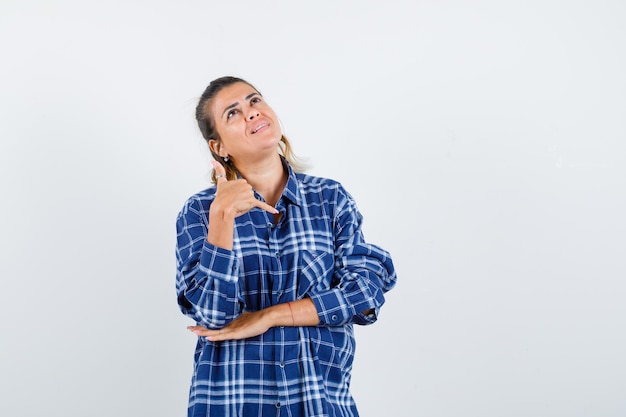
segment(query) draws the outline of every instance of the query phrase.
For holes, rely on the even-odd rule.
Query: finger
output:
[[[255,199],[255,201],[254,206],[258,207],[264,210],[273,214],[278,214],[279,212],[277,209],[266,203]]]
[[[199,326],[188,326],[187,329],[193,333],[200,336],[203,335],[204,335],[204,333],[210,332],[212,331],[206,328],[207,327]]]
[[[187,329],[191,331],[193,333],[199,336],[205,336],[219,333],[220,330],[209,329],[205,327],[201,326],[188,326]]]
[[[225,182],[227,181],[225,168],[218,162],[214,160],[211,162],[215,172],[216,180],[218,183]]]
[[[208,329],[202,326],[189,326],[186,328],[196,335],[202,337],[206,337],[210,340],[217,340],[217,338],[221,338],[223,333],[223,329]]]
[[[224,333],[223,329],[219,329],[221,330],[217,330],[215,333],[206,336],[207,340],[214,342],[216,341],[220,341],[229,340],[228,336],[225,336]]]

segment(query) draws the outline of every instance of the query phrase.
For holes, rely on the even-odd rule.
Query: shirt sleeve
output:
[[[206,241],[208,226],[207,211],[203,208],[198,200],[192,198],[185,205],[179,214],[176,221],[177,235],[176,255],[177,263],[176,288],[179,307],[183,313],[193,319],[199,324],[209,328],[221,328],[241,314],[238,277],[239,262],[234,252],[212,245]]]
[[[361,228],[363,218],[351,196],[342,187],[338,187],[337,208],[335,214],[334,228],[335,238],[335,268],[333,280],[335,284],[328,290],[309,295],[317,309],[321,325],[335,326],[351,323],[365,325],[374,323],[377,319],[381,307],[385,302],[384,294],[395,286],[396,280],[395,268],[389,253],[378,246],[365,242]]]

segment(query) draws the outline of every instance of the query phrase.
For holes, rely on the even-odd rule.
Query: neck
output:
[[[240,173],[246,180],[257,192],[263,196],[268,204],[275,206],[282,193],[287,180],[287,174],[284,170],[280,156],[276,153],[274,157],[251,163],[241,164],[244,166],[237,166]]]

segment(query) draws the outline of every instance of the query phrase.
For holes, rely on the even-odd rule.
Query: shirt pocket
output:
[[[332,252],[318,251],[301,251],[298,266],[298,286],[297,299],[302,299],[308,294],[314,294],[328,290],[334,286],[333,278],[334,266],[334,256]]]
[[[326,327],[316,328],[312,331],[311,340],[311,345],[315,360],[319,367],[319,371],[326,381],[343,385],[349,381],[353,365],[355,344],[351,326],[343,326],[341,327]]]

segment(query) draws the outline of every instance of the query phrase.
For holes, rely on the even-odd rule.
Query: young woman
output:
[[[177,296],[181,311],[197,323],[188,329],[198,335],[188,412],[188,416],[358,416],[357,410],[349,389],[355,343],[352,326],[375,323],[386,292],[396,284],[396,274],[388,252],[364,240],[361,228],[362,217],[351,195],[337,181],[301,174],[288,141],[282,134],[276,115],[256,88],[240,78],[223,77],[210,82],[196,107],[196,119],[213,157],[213,186],[190,197],[179,214],[177,221]]]

